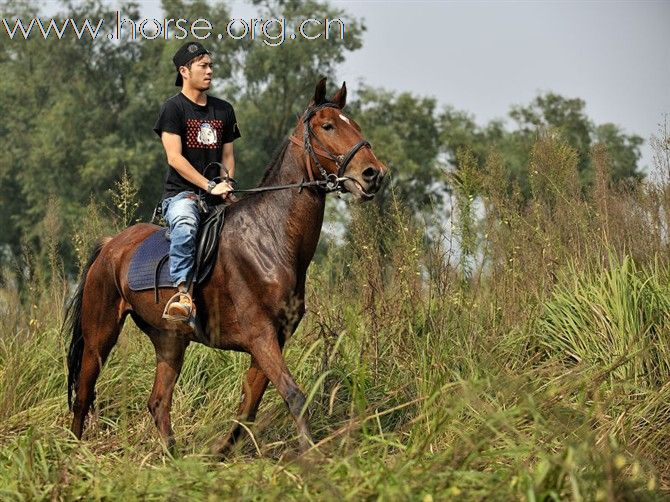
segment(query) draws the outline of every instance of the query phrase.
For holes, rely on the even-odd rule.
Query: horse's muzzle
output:
[[[383,180],[385,173],[383,169],[377,168],[372,166],[368,166],[362,173],[363,180],[367,185],[365,191],[369,193],[375,193],[381,188],[381,184]]]

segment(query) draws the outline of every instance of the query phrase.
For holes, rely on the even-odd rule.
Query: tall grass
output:
[[[34,285],[39,293],[29,305],[3,293],[0,326],[0,497],[4,499],[187,499],[192,498],[277,499],[399,499],[656,500],[668,494],[670,406],[668,319],[670,269],[667,258],[667,185],[660,183],[618,187],[608,181],[606,152],[593,150],[599,166],[593,187],[583,192],[577,183],[576,154],[557,137],[539,139],[530,162],[532,197],[524,201],[517,186],[502,184],[506,168],[494,152],[482,167],[464,152],[460,183],[455,183],[455,234],[467,253],[454,255],[455,245],[443,236],[427,233],[393,196],[383,210],[372,204],[353,208],[346,246],[330,248],[326,257],[309,268],[306,317],[285,351],[289,367],[309,398],[308,414],[320,455],[296,456],[296,429],[275,389],[268,389],[256,424],[248,424],[246,444],[223,463],[207,455],[208,447],[232,425],[249,356],[194,346],[190,349],[174,396],[173,419],[179,449],[174,455],[164,451],[145,405],[153,382],[154,357],[150,342],[129,321],[104,370],[97,386],[97,404],[82,442],[74,441],[68,431],[65,377],[65,340],[58,330],[58,314],[67,291],[56,281]],[[80,241],[83,249],[107,223],[92,219]],[[473,206],[485,207],[485,217],[478,221]]]

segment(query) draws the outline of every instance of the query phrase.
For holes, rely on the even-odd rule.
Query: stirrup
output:
[[[171,321],[179,321],[189,323],[195,318],[195,304],[191,298],[191,311],[189,316],[176,315],[172,315],[167,312],[171,304],[178,300],[180,296],[185,293],[178,292],[168,299],[161,318]]]

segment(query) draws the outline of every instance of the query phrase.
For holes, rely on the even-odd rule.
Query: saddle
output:
[[[155,290],[155,302],[159,303],[158,288],[174,288],[169,271],[169,256],[170,242],[167,228],[159,228],[145,239],[136,250],[131,259],[127,276],[130,289],[134,291],[141,291],[151,289]],[[213,267],[217,254],[219,238],[224,221],[225,205],[218,205],[211,209],[200,223],[198,231],[193,282],[198,285],[207,278]]]

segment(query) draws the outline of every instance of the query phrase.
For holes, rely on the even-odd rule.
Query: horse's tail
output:
[[[89,269],[97,258],[103,246],[110,239],[106,238],[99,241],[96,245],[82,271],[80,280],[74,296],[70,301],[66,309],[65,318],[62,331],[64,332],[71,331],[72,337],[67,356],[68,374],[68,405],[70,410],[72,410],[72,397],[78,383],[79,376],[84,348],[84,339],[81,320],[82,320],[82,305],[84,288]]]

